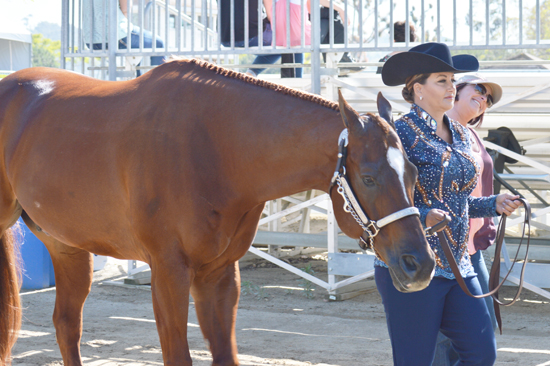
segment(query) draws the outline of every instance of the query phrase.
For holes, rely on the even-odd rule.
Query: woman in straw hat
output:
[[[493,192],[493,163],[491,158],[484,147],[481,139],[475,130],[481,126],[485,112],[500,100],[502,96],[502,88],[498,83],[492,82],[477,74],[470,74],[462,77],[455,83],[456,93],[454,107],[447,113],[448,117],[458,122],[469,129],[471,142],[472,152],[480,169],[478,179],[478,183],[470,195],[475,197],[491,196]],[[492,218],[474,218],[469,220],[468,250],[474,271],[477,275],[483,293],[489,292],[489,274],[481,251],[492,245],[496,236],[496,227]],[[435,358],[432,366],[441,366],[454,365],[459,358],[458,354],[453,348],[449,339],[440,333],[438,337],[438,341]],[[491,297],[486,297],[485,299],[494,329],[498,326]]]
[[[402,93],[405,100],[412,104],[411,111],[396,121],[395,126],[409,160],[418,168],[418,176],[413,202],[420,212],[420,220],[425,227],[435,226],[447,213],[452,220],[445,230],[462,277],[473,294],[482,294],[479,282],[472,266],[468,252],[469,217],[489,217],[503,214],[510,215],[520,204],[516,197],[508,194],[478,198],[469,196],[477,183],[479,168],[471,151],[470,131],[459,123],[448,118],[446,113],[453,108],[456,93],[454,74],[476,71],[479,65],[475,57],[468,55],[451,56],[447,45],[439,43],[427,43],[415,47],[408,51],[394,55],[385,64],[382,71],[382,79],[386,85],[393,86],[405,84]],[[437,237],[431,236],[427,239],[434,252],[436,263],[434,278],[427,288],[419,292],[405,293],[398,291],[393,284],[387,266],[380,260],[375,261],[375,279],[384,304],[395,365],[431,365],[434,357],[437,336],[439,331],[449,338],[460,357],[459,365],[493,365],[496,358],[496,343],[493,329],[485,301],[467,296],[459,286],[450,268]]]

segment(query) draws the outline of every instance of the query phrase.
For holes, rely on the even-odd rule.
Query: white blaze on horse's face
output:
[[[53,90],[54,86],[54,82],[53,81],[45,80],[39,80],[34,82],[34,87],[38,90],[39,94],[39,95],[43,95],[49,93]]]
[[[396,172],[398,176],[401,183],[404,195],[406,201],[410,203],[409,201],[404,182],[404,175],[405,163],[404,156],[400,149],[393,147],[389,147],[387,153],[387,159],[389,164]]]

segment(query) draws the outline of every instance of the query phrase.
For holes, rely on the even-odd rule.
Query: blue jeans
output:
[[[434,358],[437,336],[439,331],[452,340],[453,345],[460,355],[460,365],[492,366],[496,359],[496,340],[485,301],[467,296],[459,286],[456,280],[450,280],[435,276],[428,287],[421,291],[410,293],[401,293],[395,289],[388,268],[375,267],[375,278],[378,290],[382,298],[385,310],[388,330],[392,346],[394,365],[411,366],[422,366],[431,365]],[[481,294],[481,289],[476,276],[464,279],[470,291],[474,294]]]
[[[281,58],[281,54],[266,54],[262,55],[257,55],[252,64],[273,64],[277,62]],[[304,57],[303,53],[294,54],[294,63],[303,63]],[[303,68],[295,68],[295,78],[301,78],[303,73]],[[249,69],[257,75],[264,71],[266,69],[260,69],[253,68]]]
[[[450,339],[448,338],[440,332],[438,335],[437,345],[435,357],[432,366],[454,366],[459,361],[459,355],[453,347]],[[471,261],[478,278],[483,293],[489,293],[489,275],[483,256],[482,251],[478,250],[475,254],[471,256]],[[492,297],[486,297],[484,299],[486,303],[494,330],[496,330],[497,326],[496,318],[493,303]]]
[[[270,24],[267,24],[265,29],[263,33],[263,46],[267,46],[271,45],[272,41],[272,32]],[[255,47],[259,45],[259,36],[256,36],[249,39],[249,47]],[[241,41],[235,41],[234,46],[236,48],[241,48],[245,47],[245,41],[243,40]],[[226,47],[231,47],[231,43],[229,42],[222,42],[222,45]]]
[[[140,49],[140,31],[143,35],[143,49],[152,49],[153,40],[152,33],[147,30],[140,30],[140,28],[134,26],[134,28],[131,32],[130,37],[130,49]],[[151,56],[151,65],[156,66],[162,64],[164,61],[164,57],[160,56]],[[127,37],[123,37],[125,38],[120,39],[118,45],[118,49],[127,49],[128,42]],[[162,39],[157,35],[155,45],[158,50],[164,48],[164,43]],[[102,50],[102,43],[96,43],[92,45],[94,50]],[[137,70],[137,76],[140,76],[141,74],[140,70]],[[107,49],[109,47],[106,45]]]

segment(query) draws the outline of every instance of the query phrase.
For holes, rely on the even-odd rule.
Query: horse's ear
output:
[[[393,129],[395,129],[395,125],[393,119],[392,113],[392,109],[391,105],[387,99],[385,98],[381,92],[379,92],[377,98],[377,106],[379,115],[387,121]]]
[[[363,124],[359,119],[357,114],[351,107],[344,99],[340,90],[338,90],[338,94],[339,108],[342,119],[345,126],[351,134],[354,130],[363,131]]]

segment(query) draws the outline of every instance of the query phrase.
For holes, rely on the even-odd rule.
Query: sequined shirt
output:
[[[395,122],[396,129],[408,158],[419,169],[414,196],[414,204],[419,209],[421,222],[425,226],[427,213],[434,208],[449,212],[452,220],[445,230],[452,251],[463,277],[469,277],[475,274],[468,254],[469,218],[497,216],[496,207],[496,196],[474,198],[469,195],[478,182],[479,168],[471,151],[470,133],[468,129],[445,116],[444,121],[450,128],[453,144],[448,143],[436,135],[437,123],[428,113],[414,103],[410,112]],[[435,276],[455,279],[436,235],[427,238],[436,258]],[[383,262],[377,259],[375,265],[387,267]]]

